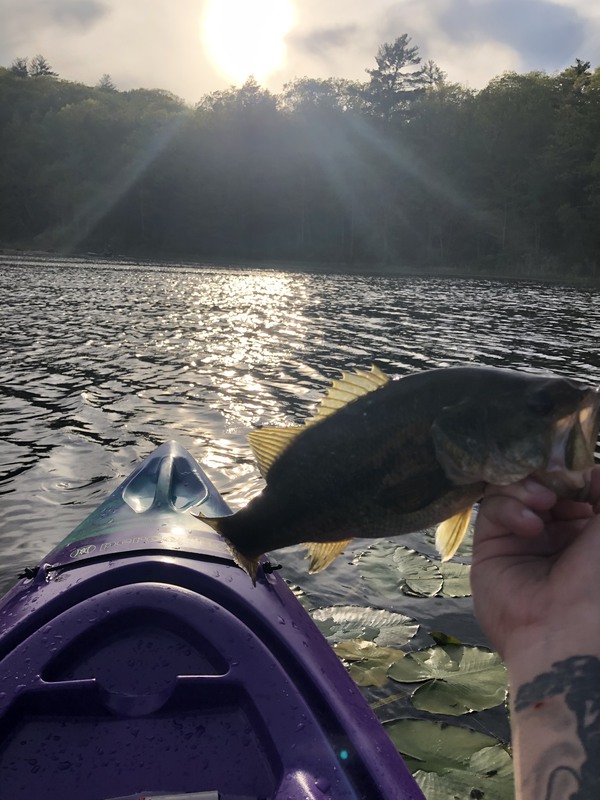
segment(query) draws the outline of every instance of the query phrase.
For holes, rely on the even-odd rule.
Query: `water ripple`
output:
[[[3,558],[0,589],[12,581],[16,568],[35,561],[97,504],[139,460],[165,439],[175,438],[192,451],[234,505],[241,505],[260,488],[260,479],[246,441],[247,430],[261,424],[294,424],[304,419],[326,383],[339,370],[377,363],[393,376],[437,366],[478,363],[553,372],[598,383],[600,374],[600,308],[595,291],[584,288],[480,280],[406,279],[390,276],[356,276],[232,268],[174,266],[61,259],[5,258],[0,258],[0,530]],[[305,566],[292,558],[292,572]]]

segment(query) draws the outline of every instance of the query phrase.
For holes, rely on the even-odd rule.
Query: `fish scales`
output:
[[[543,475],[545,470],[582,470],[593,464],[593,451],[598,428],[598,392],[565,379],[487,367],[460,367],[423,371],[390,382],[380,371],[349,373],[335,383],[314,418],[298,429],[261,429],[250,436],[266,481],[265,490],[237,513],[213,523],[229,543],[239,561],[253,574],[258,556],[267,551],[304,542],[339,543],[340,547],[328,547],[326,559],[314,558],[316,545],[310,545],[314,565],[325,566],[350,538],[387,536],[413,532],[450,519],[442,538],[450,536],[451,546],[443,545],[447,553],[455,550],[464,533],[473,503],[480,498],[487,482],[509,483],[531,474]]]

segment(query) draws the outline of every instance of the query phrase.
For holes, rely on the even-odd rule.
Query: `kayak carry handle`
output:
[[[131,509],[137,513],[142,513],[153,510],[170,510],[183,511],[204,502],[208,496],[208,488],[188,460],[180,455],[169,455],[150,461],[125,487],[122,494],[123,499]]]

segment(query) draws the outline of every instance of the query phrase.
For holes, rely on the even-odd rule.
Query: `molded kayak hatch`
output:
[[[232,562],[226,547],[210,527],[190,513],[212,516],[231,512],[199,466],[180,446],[169,442],[150,456],[111,496],[43,560],[34,577],[23,578],[0,603],[0,800],[142,800],[216,800],[423,800],[423,796],[369,706],[320,632],[280,577],[260,568],[255,588],[247,575]]]

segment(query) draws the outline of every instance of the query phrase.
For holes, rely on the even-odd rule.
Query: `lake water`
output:
[[[555,373],[600,382],[600,304],[595,289],[528,283],[312,273],[254,269],[3,256],[0,265],[0,590],[12,585],[19,570],[33,564],[107,496],[141,458],[166,439],[177,439],[202,463],[210,477],[235,508],[260,490],[261,480],[245,438],[249,430],[261,424],[285,425],[302,423],[328,381],[345,368],[377,364],[392,376],[445,365],[484,364]],[[277,553],[287,580],[302,587],[313,605],[355,604],[389,608],[416,616],[427,628],[453,634],[458,623],[464,640],[482,638],[469,616],[470,601],[377,597],[351,562],[365,542],[359,542],[324,573],[308,577],[301,547]],[[421,537],[412,535],[408,540],[418,547]]]

